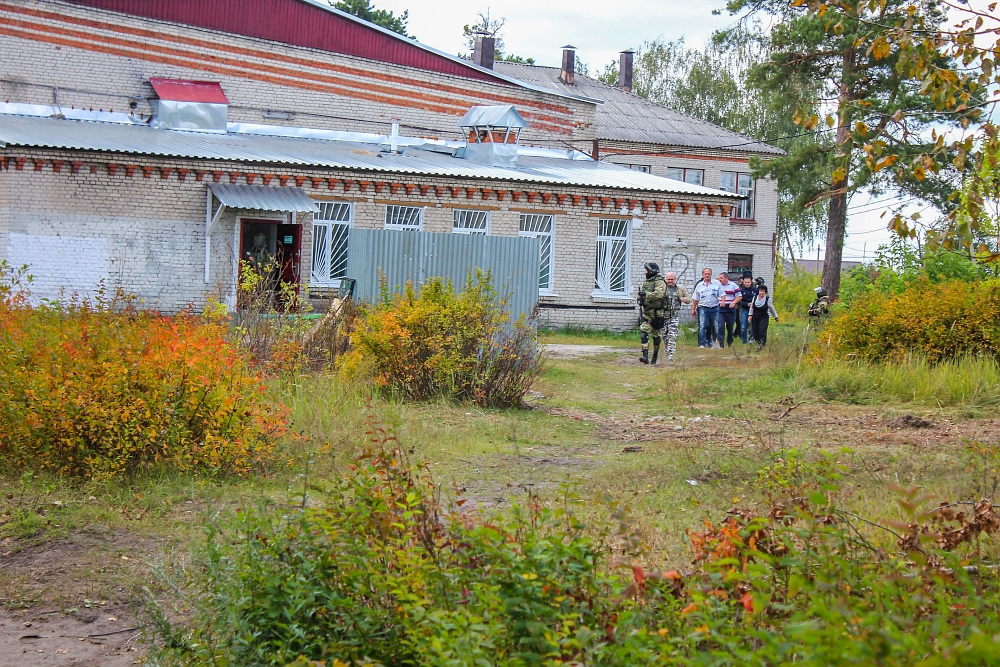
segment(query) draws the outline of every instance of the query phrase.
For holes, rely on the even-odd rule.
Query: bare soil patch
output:
[[[116,605],[100,605],[90,609],[83,609],[70,614],[39,609],[10,612],[0,611],[0,667],[70,666],[77,667],[122,667],[140,662],[146,648],[141,642],[143,635],[135,616],[128,608]]]

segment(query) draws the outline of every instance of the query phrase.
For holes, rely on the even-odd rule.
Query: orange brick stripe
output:
[[[268,61],[277,61],[371,79],[376,79],[405,86],[435,90],[453,95],[468,96],[468,91],[457,87],[416,80],[354,68],[298,58],[246,48],[237,47],[164,33],[132,28],[38,10],[34,10],[0,3],[0,8],[11,13],[40,18],[47,22],[46,27],[54,21],[115,33],[123,33],[137,37],[177,43],[217,52],[221,51],[240,56],[257,58]],[[515,104],[570,115],[574,112],[568,107],[519,98],[500,96],[490,96],[491,101]],[[82,33],[88,37],[97,37],[91,33]],[[239,64],[246,64],[246,60],[239,60]],[[29,24],[35,27],[39,24]]]
[[[0,26],[0,34],[25,39],[142,60],[188,68],[247,79],[271,83],[282,86],[328,93],[355,99],[365,99],[371,101],[427,110],[450,115],[460,114],[467,110],[464,106],[446,106],[430,103],[418,103],[409,98],[402,98],[368,92],[361,90],[326,84],[316,84],[260,73],[252,73],[219,65],[167,56],[155,56],[141,50],[137,51],[106,44],[96,44],[86,41],[81,41]],[[565,127],[534,121],[535,126],[558,134],[571,134],[571,130]],[[525,113],[529,118],[534,114]]]
[[[674,153],[666,151],[661,152],[608,148],[601,145],[601,153],[612,154],[622,156],[653,156],[671,158],[705,160],[748,163],[749,159],[745,158],[705,155],[698,153]],[[696,149],[699,150],[714,150],[709,147]]]

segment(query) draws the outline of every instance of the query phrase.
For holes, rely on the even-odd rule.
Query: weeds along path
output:
[[[400,427],[400,440],[426,461],[443,487],[468,500],[463,508],[500,508],[529,492],[554,502],[570,484],[580,499],[583,513],[596,509],[593,500],[600,493],[627,502],[647,531],[650,543],[667,553],[682,546],[685,528],[697,527],[705,515],[717,515],[733,506],[760,503],[759,471],[799,448],[808,458],[830,453],[849,468],[847,489],[858,509],[882,511],[892,506],[887,486],[895,484],[923,486],[944,498],[971,497],[982,491],[990,463],[975,464],[969,442],[1000,443],[1000,422],[964,405],[945,409],[887,399],[850,403],[828,400],[796,373],[798,329],[777,330],[773,347],[762,354],[738,344],[731,350],[705,350],[682,344],[676,363],[653,368],[638,364],[636,346],[619,340],[561,341],[549,345],[550,366],[530,396],[530,410],[491,412],[444,405],[402,406],[389,410]]]

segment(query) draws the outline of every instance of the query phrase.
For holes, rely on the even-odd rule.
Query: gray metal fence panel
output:
[[[511,296],[511,313],[514,318],[531,313],[538,301],[538,287],[540,244],[538,239],[530,238],[388,230],[368,230],[352,228],[350,232],[347,268],[347,277],[355,279],[355,299],[371,301],[379,297],[380,277],[384,275],[388,288],[395,293],[401,292],[408,280],[417,286],[432,277],[447,278],[459,290],[465,285],[468,275],[478,268],[491,271],[495,287],[500,291],[509,291]]]

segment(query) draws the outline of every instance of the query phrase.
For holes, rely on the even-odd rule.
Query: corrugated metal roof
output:
[[[314,212],[318,210],[316,205],[303,189],[295,187],[279,187],[232,184],[210,183],[209,186],[216,198],[228,207],[233,208],[273,211],[294,212]]]
[[[361,171],[534,183],[542,185],[598,187],[730,199],[742,199],[732,193],[664,178],[602,162],[520,155],[515,166],[488,166],[427,150],[407,149],[404,154],[382,152],[374,145],[370,150],[363,144],[295,137],[236,134],[213,134],[183,131],[153,129],[146,126],[0,114],[0,144],[45,148],[102,151],[132,155],[143,155],[343,169]]]
[[[706,121],[695,118],[580,74],[575,75],[575,85],[568,85],[559,80],[560,68],[545,67],[497,61],[494,66],[496,71],[526,82],[560,92],[604,100],[604,104],[597,106],[597,134],[600,139],[659,144],[670,146],[725,149],[755,153],[782,154],[780,149],[751,139]]]

